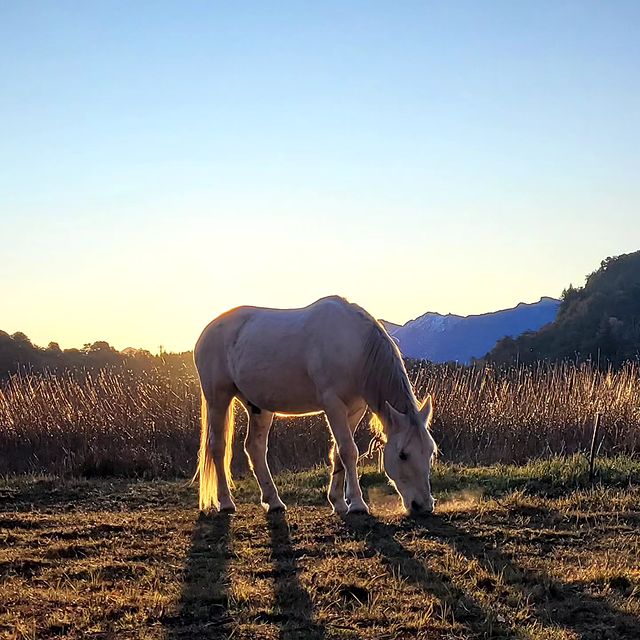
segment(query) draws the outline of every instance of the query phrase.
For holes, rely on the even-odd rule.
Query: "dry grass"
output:
[[[433,486],[440,501],[437,515],[423,520],[408,520],[398,514],[398,502],[378,475],[368,471],[362,479],[375,515],[341,519],[331,514],[324,498],[325,470],[281,475],[276,480],[290,509],[285,516],[268,518],[258,506],[253,482],[242,481],[237,491],[240,507],[238,515],[197,518],[195,489],[181,483],[161,481],[13,478],[0,483],[0,636],[8,638],[285,638],[289,639],[352,638],[528,638],[532,640],[637,639],[640,622],[640,570],[638,566],[640,514],[640,463],[621,458],[600,463],[601,486],[583,488],[584,470],[575,459],[555,460],[525,467],[460,468],[440,465]]]
[[[616,371],[601,371],[587,364],[560,363],[553,365],[522,366],[499,370],[488,367],[458,368],[435,366],[420,367],[413,371],[416,389],[432,391],[436,399],[434,432],[446,459],[473,463],[520,462],[549,454],[566,455],[588,448],[596,412],[601,415],[600,451],[609,454],[640,452],[640,369],[631,363]]]
[[[93,376],[17,376],[0,388],[0,472],[45,472],[92,476],[122,475],[152,477],[188,476],[193,472],[198,444],[199,394],[194,374],[188,370],[178,377],[162,370],[147,375],[107,370]],[[519,462],[551,454],[569,454],[587,448],[596,411],[602,414],[601,452],[608,454],[640,452],[640,376],[633,364],[615,372],[602,372],[588,366],[563,365],[495,371],[491,369],[438,366],[414,366],[409,372],[420,397],[431,391],[436,405],[434,432],[445,460],[470,463]],[[328,432],[322,416],[293,419],[277,418],[272,432],[270,457],[273,470],[304,469],[326,461],[329,441]],[[242,450],[245,421],[240,412],[235,448],[235,472],[241,474],[247,469]],[[363,427],[358,434],[359,444],[366,448],[368,433]]]

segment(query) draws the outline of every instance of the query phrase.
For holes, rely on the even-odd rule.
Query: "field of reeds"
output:
[[[112,476],[177,477],[191,475],[195,468],[198,443],[200,395],[194,371],[186,367],[182,373],[160,369],[150,373],[134,373],[119,369],[106,369],[97,373],[32,376],[15,376],[0,385],[0,473],[41,472],[87,476]],[[498,370],[488,367],[464,367],[412,364],[408,369],[419,399],[429,391],[435,400],[434,436],[440,447],[440,458],[451,462],[485,464],[499,462],[520,463],[537,458],[585,451],[590,445],[595,415],[600,414],[601,420],[596,444],[601,455],[640,453],[640,370],[632,363],[616,371],[603,372],[591,366],[564,363]],[[308,469],[327,460],[329,435],[323,416],[276,419],[271,435],[269,454],[273,471]],[[241,475],[247,468],[242,446],[246,424],[244,415],[237,411],[234,468]],[[365,450],[370,436],[364,423],[356,434],[359,446]]]

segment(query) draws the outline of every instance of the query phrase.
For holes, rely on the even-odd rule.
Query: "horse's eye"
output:
[[[405,461],[408,459],[408,454],[403,451],[401,451],[399,455],[400,460]]]

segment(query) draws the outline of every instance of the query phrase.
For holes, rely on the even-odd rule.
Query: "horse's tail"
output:
[[[201,511],[209,511],[212,506],[219,510],[217,473],[212,454],[214,444],[212,436],[208,410],[208,403],[203,392],[201,398],[201,429],[200,446],[198,460],[198,469],[196,473],[199,477],[199,506]],[[223,432],[225,440],[224,468],[228,482],[232,484],[231,464],[232,454],[232,445],[234,426],[235,399],[232,399],[226,411]]]

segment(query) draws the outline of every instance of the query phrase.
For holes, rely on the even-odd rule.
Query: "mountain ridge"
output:
[[[534,331],[554,320],[560,305],[560,300],[549,296],[543,296],[536,302],[521,302],[513,307],[477,314],[461,315],[449,313],[445,314],[429,311],[401,325],[384,320],[381,323],[398,344],[405,357],[425,359],[435,362],[455,361],[468,364],[472,359],[481,357],[494,347],[499,340],[507,336],[516,337],[527,331]]]
[[[541,302],[553,302],[558,303],[562,302],[559,298],[555,298],[551,296],[541,296],[536,302],[527,302],[521,301],[514,306],[496,310],[479,313],[465,315],[448,312],[446,314],[435,311],[428,311],[421,315],[407,321],[403,324],[396,323],[385,319],[380,319],[380,321],[385,327],[388,326],[399,328],[403,327],[425,316],[430,315],[438,316],[442,317],[471,318],[491,315],[508,311],[522,307],[528,307],[539,304]]]

